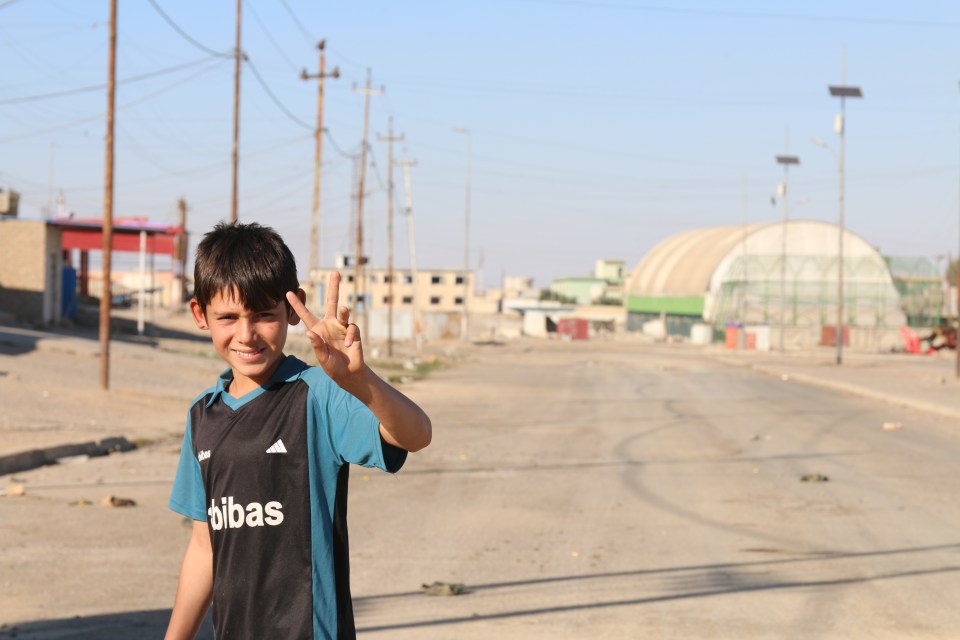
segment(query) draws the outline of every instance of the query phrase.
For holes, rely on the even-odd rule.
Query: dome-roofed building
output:
[[[706,323],[721,331],[730,323],[769,326],[777,344],[782,319],[786,344],[795,346],[819,344],[826,335],[832,342],[837,319],[838,279],[838,226],[820,221],[800,220],[690,230],[667,238],[652,249],[624,281],[624,302],[629,314],[629,326],[634,329],[650,319],[666,316],[668,333],[687,334],[694,323]],[[906,322],[886,260],[865,240],[845,229],[843,237],[844,271],[844,325],[848,327],[850,344],[864,348],[890,348],[898,344],[900,327]]]

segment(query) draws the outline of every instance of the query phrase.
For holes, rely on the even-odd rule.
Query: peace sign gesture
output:
[[[346,376],[364,371],[364,361],[360,339],[359,329],[356,324],[349,323],[349,309],[345,306],[339,306],[339,286],[341,277],[338,271],[330,273],[325,302],[324,315],[321,319],[313,315],[294,292],[287,292],[286,298],[292,308],[304,323],[307,330],[306,334],[312,345],[319,363],[327,374],[340,385]]]

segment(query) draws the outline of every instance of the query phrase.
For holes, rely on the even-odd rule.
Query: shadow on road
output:
[[[163,638],[171,611],[167,609],[159,610],[130,612],[64,619],[36,621],[13,624],[0,625],[0,638],[4,639],[33,640],[48,640],[69,638],[73,640],[141,640],[145,638]],[[214,636],[211,617],[208,613],[196,637],[199,640],[213,640]]]
[[[372,633],[403,629],[427,628],[492,620],[500,620],[615,607],[644,605],[762,591],[821,588],[869,583],[894,579],[960,572],[960,566],[950,566],[885,572],[877,571],[853,576],[828,579],[790,580],[741,571],[764,566],[824,561],[873,558],[894,555],[960,550],[960,544],[930,546],[854,553],[826,552],[768,560],[675,567],[656,569],[585,574],[472,585],[467,585],[467,593],[478,593],[489,590],[577,581],[603,580],[667,574],[675,574],[670,582],[674,592],[641,597],[519,609],[374,626],[358,627],[357,632]],[[373,605],[379,600],[384,599],[425,597],[421,591],[395,593],[353,598],[356,611]]]

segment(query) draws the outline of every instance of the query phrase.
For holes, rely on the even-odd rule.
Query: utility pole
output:
[[[231,222],[235,223],[238,219],[238,174],[239,152],[239,132],[240,82],[242,55],[241,50],[241,32],[242,0],[237,0],[236,5],[235,67],[234,78],[234,111],[232,153],[232,179],[231,202]]]
[[[309,264],[308,278],[314,286],[317,308],[321,308],[322,302],[319,294],[322,284],[312,282],[320,266],[320,197],[322,154],[324,82],[325,77],[339,78],[340,74],[337,66],[328,74],[325,70],[325,40],[321,40],[317,46],[319,50],[319,66],[317,74],[309,74],[303,68],[300,78],[305,81],[314,78],[318,79],[317,120],[315,139],[314,177],[310,241]]]
[[[101,389],[109,390],[110,313],[112,300],[111,275],[114,173],[114,122],[116,71],[117,7],[117,0],[110,0],[110,26],[108,64],[106,142],[104,205],[102,229],[103,243],[102,274],[102,289],[100,301],[99,327],[100,349],[100,377]]]
[[[413,286],[413,327],[416,349],[419,354],[422,348],[422,335],[419,311],[419,290],[416,256],[415,229],[414,223],[412,201],[412,189],[410,173],[410,168],[417,165],[417,161],[410,161],[404,152],[404,157],[398,164],[403,168],[405,192],[405,213],[407,221],[409,254],[410,258],[411,278]]]
[[[176,254],[174,259],[179,263],[180,283],[179,299],[177,303],[177,308],[183,311],[186,300],[187,264],[188,239],[186,228],[187,202],[182,197],[178,201],[178,226],[181,230],[176,239],[175,250]]]
[[[790,165],[799,165],[800,161],[798,156],[786,155],[789,144],[789,126],[785,133],[785,154],[776,156],[776,162],[784,167],[784,180],[779,194],[782,199],[783,209],[783,219],[781,245],[780,301],[779,338],[779,350],[782,354],[785,348],[786,314],[786,274],[787,252],[787,235],[789,215],[788,171]]]
[[[394,241],[393,228],[393,199],[394,193],[393,170],[393,141],[403,141],[405,138],[403,134],[393,136],[393,122],[391,116],[388,127],[388,135],[384,137],[378,135],[378,140],[388,142],[388,169],[387,220],[388,251],[387,268],[388,292],[388,356],[393,357],[393,325],[394,291],[393,248]]]
[[[469,306],[470,288],[469,240],[471,193],[472,161],[472,130],[461,126],[453,126],[453,131],[467,135],[467,149],[464,216],[464,272],[463,276],[464,286],[463,309],[461,320],[461,340],[469,343]]]
[[[361,275],[361,270],[363,239],[363,206],[365,183],[366,161],[368,130],[370,95],[383,95],[384,87],[376,90],[371,88],[371,73],[368,68],[365,88],[353,87],[353,92],[364,94],[364,115],[358,193],[357,223],[356,244],[354,267],[354,307],[359,303],[359,287]],[[368,330],[367,311],[370,302],[365,299],[362,308],[364,321],[363,331]]]

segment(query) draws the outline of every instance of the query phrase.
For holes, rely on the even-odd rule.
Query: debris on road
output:
[[[101,501],[101,505],[109,507],[127,507],[136,506],[136,502],[132,499],[119,497],[111,495],[107,495]]]
[[[829,482],[829,477],[825,475],[818,473],[813,474],[806,474],[800,477],[801,482]]]
[[[882,426],[884,431],[894,431],[901,430],[903,426],[902,423],[896,422],[884,422]]]
[[[4,489],[0,495],[7,496],[7,497],[24,496],[25,494],[25,484],[13,484]]]
[[[465,585],[461,583],[450,583],[439,581],[435,581],[431,584],[422,584],[422,588],[426,595],[435,596],[457,596],[466,593]]]

